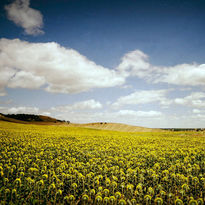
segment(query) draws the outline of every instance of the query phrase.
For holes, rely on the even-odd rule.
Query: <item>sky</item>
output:
[[[141,1],[133,0],[28,0],[0,0],[0,113],[9,114],[25,113],[46,115],[75,123],[102,122],[114,122],[154,128],[199,128],[205,125],[205,37],[205,0],[147,0]]]

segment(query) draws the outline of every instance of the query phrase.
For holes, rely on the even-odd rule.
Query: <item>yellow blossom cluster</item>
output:
[[[203,205],[205,200],[205,133],[201,132],[168,132],[128,133],[72,127],[37,125],[24,125],[4,122],[0,122],[0,204],[73,204],[82,204],[115,205],[154,204],[158,205],[165,204],[176,204]]]

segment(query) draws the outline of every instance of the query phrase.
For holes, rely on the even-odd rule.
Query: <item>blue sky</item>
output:
[[[177,0],[173,1],[163,0],[148,1],[122,0],[57,0],[44,1],[36,0],[3,0],[0,4],[0,61],[0,113],[25,113],[44,114],[63,119],[81,123],[98,121],[117,122],[149,127],[204,127],[205,117],[205,67],[204,63],[205,55],[205,29],[204,25],[205,19],[205,0]]]

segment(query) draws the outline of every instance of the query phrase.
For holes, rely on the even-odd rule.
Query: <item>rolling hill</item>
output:
[[[147,132],[162,131],[159,129],[155,129],[137,126],[135,126],[119,123],[110,123],[106,122],[88,123],[84,124],[70,123],[69,121],[65,121],[59,120],[55,118],[50,117],[41,115],[25,114],[7,114],[7,115],[0,113],[0,121],[4,121],[16,123],[29,124],[49,125],[63,126],[76,127],[81,127],[94,129],[105,130],[117,131],[126,132]]]
[[[17,123],[30,124],[51,124],[62,123],[65,122],[54,118],[42,115],[25,114],[4,114],[0,113],[0,120],[5,121]]]
[[[113,123],[101,122],[97,122],[99,123],[94,123],[78,124],[74,124],[72,123],[67,126],[69,126],[82,127],[95,129],[106,130],[116,131],[127,132],[146,132],[161,131],[161,129],[146,128],[146,127],[135,126],[119,123]]]

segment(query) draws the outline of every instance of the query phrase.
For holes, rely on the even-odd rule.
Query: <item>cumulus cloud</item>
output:
[[[23,88],[34,89],[40,88],[45,82],[45,78],[40,76],[36,76],[29,72],[22,71],[18,71],[8,82],[8,87],[15,88],[19,87]]]
[[[117,86],[124,86],[125,80],[130,76],[144,79],[150,83],[166,83],[180,85],[201,86],[205,84],[205,64],[198,65],[196,64],[183,64],[170,67],[159,67],[151,65],[148,60],[148,56],[141,51],[137,50],[125,54],[120,63],[115,69],[110,69],[99,65],[72,49],[63,47],[54,42],[42,43],[31,43],[17,39],[11,40],[2,38],[0,41],[0,95],[2,96],[6,94],[4,88],[8,87],[13,88],[44,89],[49,92],[60,93],[78,93],[91,90],[94,88],[105,88]],[[122,104],[139,104],[159,101],[161,105],[166,106],[172,103],[172,102],[163,96],[167,93],[161,90],[162,91],[146,91],[136,92],[127,96],[118,99],[114,106],[119,106]]]
[[[6,87],[10,87],[14,88],[16,87],[34,89],[39,88],[43,86],[47,92],[66,93],[77,93],[90,90],[94,88],[103,88],[121,85],[125,82],[125,78],[119,74],[116,70],[112,70],[96,64],[85,57],[76,51],[72,49],[65,48],[54,42],[46,43],[31,43],[17,39],[12,40],[6,39],[0,39],[0,70],[1,74],[0,79],[0,90],[2,90]]]
[[[170,104],[171,102],[172,101],[166,98],[166,93],[167,95],[168,90],[163,90],[164,89],[160,90],[140,90],[130,94],[130,95],[119,97],[116,102],[112,104],[113,107],[118,108],[124,105],[128,105],[145,104],[154,102],[158,102],[162,105],[166,106]]]
[[[204,108],[205,108],[205,93],[203,92],[193,92],[189,95],[184,97],[178,98],[172,98],[174,99],[167,98],[167,93],[168,95],[169,90],[165,90],[161,89],[163,90],[140,90],[130,94],[131,95],[123,96],[119,97],[116,102],[112,104],[113,109],[114,108],[119,108],[125,105],[132,105],[145,104],[157,102],[164,108],[165,108],[171,105],[177,105],[190,107],[194,108],[198,108],[200,109],[193,109],[193,113],[197,114],[195,113],[201,112],[200,108]]]
[[[15,70],[11,68],[6,65],[2,65],[3,63],[4,62],[0,62],[0,92],[0,96],[2,96],[6,95],[5,89],[4,89],[7,84],[8,86],[8,82],[12,77],[15,73]],[[0,50],[0,61],[4,58],[4,56],[1,52],[1,48]]]
[[[194,92],[189,95],[183,98],[176,98],[174,101],[174,103],[181,105],[193,107],[198,108],[204,108],[205,106],[205,93],[201,92]]]
[[[203,111],[198,109],[194,109],[191,111],[195,114],[198,114],[202,112]]]
[[[50,110],[48,109],[40,109],[37,107],[21,106],[5,107],[7,106],[0,106],[0,113],[9,114],[30,114],[41,115],[50,116],[51,114]],[[1,105],[1,101],[0,103]],[[4,104],[6,104],[5,102]]]
[[[5,107],[0,107],[0,112],[7,114],[39,114],[39,108],[35,107],[29,107],[21,106],[19,107],[9,107],[11,108]]]
[[[8,19],[12,21],[17,25],[23,28],[24,29],[26,34],[33,35],[43,34],[44,33],[41,29],[43,26],[43,17],[41,13],[37,10],[29,7],[30,5],[30,0],[15,0],[14,2],[10,4],[5,6],[5,9],[7,13]]]
[[[132,105],[145,104],[157,102],[162,106],[166,108],[167,107],[174,104],[177,105],[186,106],[196,108],[205,108],[205,93],[203,92],[193,92],[189,95],[181,98],[175,98],[171,99],[167,98],[167,94],[170,90],[165,90],[161,89],[163,90],[140,90],[130,94],[131,95],[123,96],[119,97],[116,102],[112,104],[113,109],[114,108],[119,108],[125,105]],[[197,113],[198,109],[194,109],[192,113]]]
[[[141,78],[146,77],[146,75],[150,72],[151,72],[150,66],[151,66],[148,61],[148,56],[141,51],[140,50],[136,50],[126,54],[122,57],[121,62],[118,66],[117,69],[121,74],[127,77],[131,75],[132,76],[136,76]]]
[[[178,85],[185,85],[196,86],[205,85],[205,64],[203,64],[199,65],[194,63],[195,64],[184,64],[178,65],[171,67],[166,67],[161,70],[159,68],[159,72],[161,74],[153,81],[156,83],[161,82]]]
[[[83,101],[80,102],[77,102],[71,105],[60,106],[56,107],[52,107],[52,109],[53,111],[66,112],[77,110],[86,110],[101,109],[103,107],[101,103],[97,101],[96,101],[93,99],[89,100]]]
[[[158,117],[162,116],[162,113],[158,111],[142,111],[126,110],[121,110],[117,112],[117,115],[121,116],[125,116],[138,117],[143,117],[147,118],[145,117],[151,118]]]
[[[123,75],[127,77],[130,76],[136,76],[136,77],[144,79],[151,83],[165,83],[177,85],[190,86],[201,86],[205,85],[205,64],[199,64],[195,63],[189,64],[181,64],[174,66],[169,67],[165,66],[155,66],[149,63],[149,59],[147,55],[141,51],[137,50],[132,51],[126,54],[122,57],[121,62],[117,68],[118,71]]]

